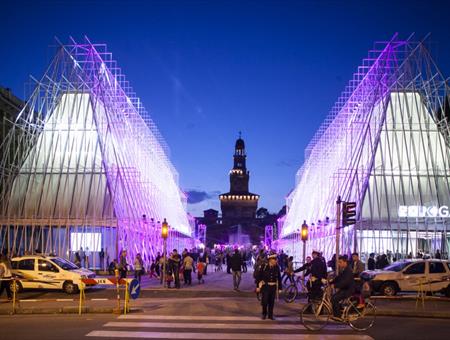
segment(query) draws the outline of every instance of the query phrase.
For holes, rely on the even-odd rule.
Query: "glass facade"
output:
[[[336,252],[336,202],[339,195],[344,201],[357,203],[357,225],[341,228],[340,253],[360,252],[365,256],[372,252],[387,253],[394,259],[422,253],[433,255],[438,250],[447,258],[449,250],[450,216],[450,192],[449,85],[435,64],[424,42],[403,41],[394,36],[390,42],[377,44],[364,61],[306,150],[305,162],[297,174],[296,186],[287,199],[288,211],[281,230],[279,246],[283,248],[284,240],[292,237],[305,219],[310,227],[310,239],[307,243],[308,254],[313,248],[323,251],[328,259]],[[302,248],[302,242],[297,242],[296,247]],[[286,240],[286,246],[291,248]]]

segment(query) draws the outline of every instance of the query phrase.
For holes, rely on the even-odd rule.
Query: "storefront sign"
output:
[[[450,218],[450,213],[448,206],[429,206],[431,207],[423,206],[399,206],[398,211],[398,217],[419,218]]]

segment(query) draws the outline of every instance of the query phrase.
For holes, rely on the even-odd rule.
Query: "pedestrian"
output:
[[[174,280],[175,288],[179,289],[180,287],[180,270],[181,258],[177,251],[177,249],[174,249],[169,259],[169,265],[172,269]]]
[[[351,266],[352,272],[355,278],[359,278],[360,274],[365,270],[365,266],[363,262],[359,259],[359,254],[355,252],[353,253],[352,254],[352,261]]]
[[[273,312],[275,303],[275,299],[281,288],[281,274],[280,269],[277,263],[277,255],[273,254],[268,257],[268,264],[264,264],[262,268],[258,271],[257,280],[257,293],[262,292],[262,298],[261,302],[262,308],[262,320],[266,319],[267,317],[272,320],[275,320]]]
[[[166,279],[166,283],[168,288],[171,288],[171,283],[173,280],[173,268],[169,260],[166,257],[166,269],[165,273]],[[173,253],[170,253],[169,255],[169,259],[172,257]],[[163,257],[162,260],[164,261]]]
[[[160,262],[161,257],[161,253],[159,252],[158,251],[155,259],[155,271],[157,276],[160,277],[161,273]]]
[[[108,271],[110,275],[115,275],[115,270],[118,269],[118,263],[116,259],[115,259],[109,264],[108,269]]]
[[[203,272],[205,267],[205,263],[199,258],[197,265],[197,272],[198,284],[205,283],[205,282],[203,278]]]
[[[230,267],[232,271],[233,276],[233,280],[234,290],[237,291],[239,290],[239,287],[241,280],[242,259],[238,249],[235,249],[234,253],[231,258],[230,261]]]
[[[127,252],[124,248],[124,251],[123,249],[120,256],[119,267],[118,265],[120,275],[120,279],[126,278],[127,276],[128,263],[127,262]]]
[[[389,265],[389,263],[386,254],[382,254],[376,262],[376,268],[378,269],[382,269]]]
[[[90,261],[89,263],[91,253],[88,246],[87,248],[86,246],[85,253],[85,268],[88,269],[90,268]]]
[[[327,266],[331,268],[334,273],[336,270],[336,254],[333,254],[333,255],[330,261],[328,261]]]
[[[85,267],[85,253],[83,249],[83,247],[80,247],[79,253],[81,261],[80,259],[80,268],[83,267]]]
[[[297,273],[303,271],[305,271],[305,273],[303,273],[303,277],[304,277],[310,274],[311,262],[312,260],[310,256],[307,256],[306,259],[306,263],[305,263],[300,267],[299,268],[294,270],[293,273]]]
[[[375,255],[374,253],[370,253],[369,255],[368,264],[367,263],[368,270],[374,270],[376,269],[375,262]]]
[[[231,256],[229,250],[227,250],[226,257],[227,273],[227,274],[231,274]]]
[[[247,254],[245,250],[246,249],[244,249],[241,254],[242,260],[242,272],[245,273],[247,272]]]
[[[313,250],[312,255],[313,260],[311,262],[310,272],[311,272],[310,278],[308,281],[308,285],[309,297],[308,295],[309,300],[315,300],[319,299],[322,294],[322,279],[327,279],[327,267],[323,261],[320,257],[320,252],[316,250]]]
[[[192,283],[192,272],[194,259],[189,255],[191,254],[187,253],[183,260],[184,274],[184,281],[185,285],[191,285]]]
[[[105,269],[105,265],[104,261],[105,257],[105,253],[103,248],[101,248],[101,251],[99,253],[100,265],[100,269],[103,270]]]
[[[74,264],[79,268],[81,268],[81,258],[79,252],[76,252],[75,255],[75,259]]]
[[[209,261],[209,255],[206,248],[205,247],[202,259],[202,261],[205,265],[203,275],[207,276],[207,272]]]
[[[11,265],[8,259],[5,255],[1,255],[0,258],[0,296],[2,295],[4,288],[6,291],[8,300],[12,300],[11,286],[12,276]]]
[[[153,260],[150,266],[149,279],[150,277],[150,279],[154,277],[158,279],[159,279],[159,277],[156,271],[156,268],[158,264],[157,264],[156,260]]]
[[[289,278],[290,283],[293,284],[294,282],[294,270],[293,265],[294,267],[293,260],[294,260],[293,256],[290,256],[288,259],[287,267],[286,267],[282,276],[282,280],[283,284],[287,284],[286,283]],[[283,279],[284,277],[284,281]]]
[[[437,259],[441,259],[441,254],[439,249],[437,249],[435,254],[435,258]]]
[[[135,279],[137,279],[141,284],[141,278],[144,271],[144,267],[143,260],[140,253],[139,252],[136,256],[134,263],[134,271],[135,271],[134,275]]]

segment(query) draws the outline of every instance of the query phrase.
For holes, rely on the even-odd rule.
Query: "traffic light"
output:
[[[356,222],[356,202],[343,202],[342,224],[345,228],[345,226],[354,225]]]
[[[305,242],[306,241],[308,240],[308,224],[307,226],[306,221],[304,221],[303,225],[302,223],[301,232],[301,240]]]
[[[162,228],[161,230],[162,234],[162,238],[165,239],[167,239],[169,231],[169,227],[167,222],[165,218],[164,219],[164,220],[162,224]]]

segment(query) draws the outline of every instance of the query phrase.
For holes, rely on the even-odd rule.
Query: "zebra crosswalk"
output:
[[[257,317],[251,316],[216,316],[208,315],[198,316],[188,315],[184,316],[174,315],[164,315],[133,314],[119,316],[116,320],[105,323],[101,329],[89,332],[86,337],[106,338],[139,339],[207,339],[220,340],[224,339],[259,340],[329,340],[333,339],[352,340],[374,340],[369,335],[357,334],[340,326],[330,325],[325,333],[317,334],[306,331],[299,323],[297,318],[291,317],[279,318],[275,321],[264,321]]]

